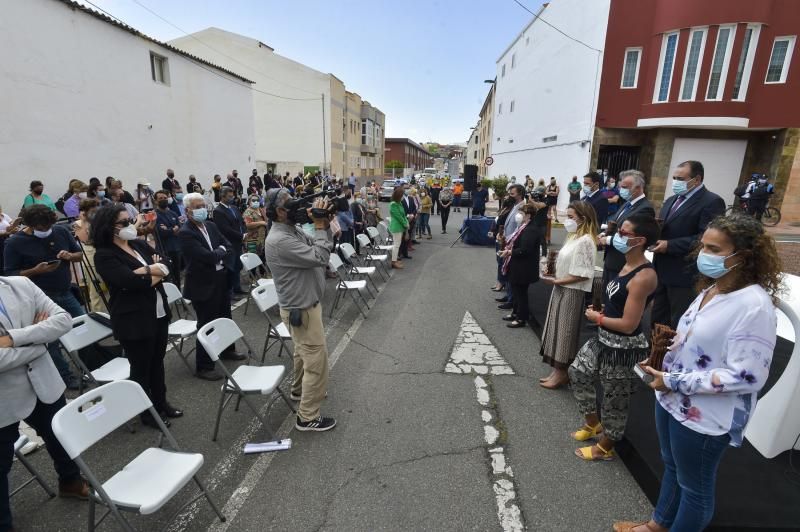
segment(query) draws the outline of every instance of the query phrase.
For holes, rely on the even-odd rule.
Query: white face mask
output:
[[[517,213],[515,216],[515,221],[517,224],[521,224],[524,220],[524,215],[521,213]]]
[[[82,199],[86,199],[87,197],[87,193],[85,192],[80,192],[78,195],[79,198]]]
[[[136,227],[132,224],[130,224],[119,231],[118,235],[120,239],[128,241],[132,240],[137,238],[137,231]]]
[[[564,221],[563,225],[565,229],[568,233],[574,233],[576,232],[578,228],[578,223],[574,220],[569,218]]]

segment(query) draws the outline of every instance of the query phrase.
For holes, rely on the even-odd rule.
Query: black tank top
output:
[[[622,318],[624,314],[624,309],[628,295],[627,284],[639,271],[649,268],[653,268],[652,264],[648,262],[639,266],[623,276],[619,275],[610,281],[606,287],[604,298],[604,316],[608,318]],[[628,335],[615,331],[609,331],[613,333],[624,336],[636,336],[641,333],[641,322],[634,332]],[[646,306],[654,298],[654,292],[647,297]]]

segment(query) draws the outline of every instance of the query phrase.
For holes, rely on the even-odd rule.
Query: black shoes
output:
[[[525,327],[526,324],[525,321],[515,319],[515,320],[505,325],[509,328],[520,328]]]
[[[142,413],[140,417],[141,423],[145,426],[159,430],[160,428],[155,420],[152,416],[149,411],[145,411],[147,412]],[[170,427],[171,424],[169,420],[161,416],[161,420],[166,427]]]
[[[495,301],[502,303],[508,302],[508,297],[506,296],[502,296],[504,297],[496,298]]]
[[[165,403],[165,404],[159,411],[160,415],[164,418],[178,418],[184,415],[183,411],[176,408],[169,403]]]
[[[300,431],[314,431],[321,432],[333,429],[336,425],[336,419],[319,416],[318,418],[310,421],[304,421],[299,417],[296,418],[296,423],[295,428]]]
[[[509,310],[513,308],[513,304],[507,302],[500,305],[498,305],[498,309],[505,310]]]
[[[215,369],[211,369],[207,370],[198,370],[195,375],[197,378],[210,381],[215,381],[220,380],[224,377],[222,373]]]
[[[221,354],[219,358],[224,360],[239,361],[245,360],[249,357],[245,354],[241,353],[235,352],[229,352]]]
[[[510,321],[508,322],[514,321],[517,319],[515,315],[513,314],[508,314],[510,315],[503,316],[501,319],[504,321]]]

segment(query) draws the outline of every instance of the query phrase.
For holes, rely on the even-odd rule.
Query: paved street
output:
[[[423,240],[404,270],[394,272],[363,321],[349,302],[330,320],[326,319],[332,294],[332,281],[324,305],[332,369],[329,395],[322,413],[335,416],[339,425],[329,433],[298,433],[285,405],[277,403],[270,416],[271,424],[294,443],[292,450],[271,454],[242,455],[243,443],[266,440],[253,415],[244,406],[236,413],[230,404],[224,415],[218,442],[210,442],[219,384],[195,380],[172,352],[168,353],[167,375],[171,402],[186,409],[186,416],[173,422],[172,431],[181,445],[206,456],[202,474],[229,520],[221,524],[204,502],[179,510],[191,493],[187,490],[155,516],[132,518],[140,530],[154,530],[168,524],[171,531],[370,530],[608,530],[613,519],[646,517],[651,507],[621,461],[585,464],[571,454],[576,445],[568,435],[581,423],[570,391],[547,391],[534,384],[547,371],[538,358],[539,340],[530,329],[508,330],[501,320],[491,290],[496,260],[491,249],[458,245],[450,249],[462,216],[455,213],[448,236],[438,234],[439,217],[433,216],[434,240]],[[49,500],[37,486],[30,486],[12,500],[19,531],[81,530],[85,525],[87,505],[58,499]],[[88,454],[88,462],[105,476],[155,440],[154,431],[140,427],[134,435],[118,429]],[[241,305],[233,315],[257,350],[263,345],[264,321],[253,304],[245,317]],[[56,478],[46,453],[40,450],[30,457],[53,485]],[[12,487],[23,477],[17,464],[11,476]],[[271,363],[287,363],[289,358],[277,359],[272,353]],[[116,530],[117,524],[109,521],[106,530]],[[533,300],[532,306],[546,305],[547,301]]]

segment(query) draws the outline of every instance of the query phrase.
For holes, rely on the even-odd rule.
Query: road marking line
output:
[[[466,374],[476,373],[480,375],[515,375],[514,371],[492,343],[470,313],[466,312],[463,319],[451,353],[445,367],[445,373]]]

